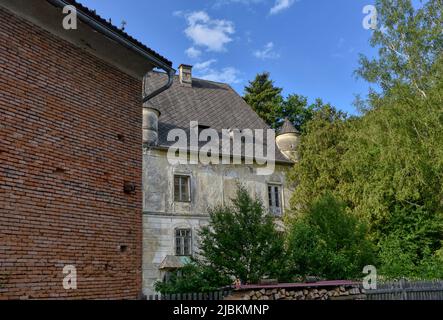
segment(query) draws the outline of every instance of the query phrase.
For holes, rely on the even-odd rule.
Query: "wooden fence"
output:
[[[435,281],[412,281],[400,280],[400,281],[381,283],[377,283],[377,289],[373,290],[366,290],[367,300],[443,300],[443,280]]]
[[[218,291],[205,293],[187,293],[169,294],[155,295],[151,295],[147,296],[147,300],[193,300],[197,301],[208,300],[222,300],[231,294],[231,290],[222,290]]]
[[[433,281],[413,281],[401,280],[392,282],[378,283],[376,290],[366,290],[366,299],[369,300],[443,300],[443,280]],[[222,290],[218,291],[205,293],[186,293],[172,294],[152,295],[146,296],[147,300],[192,300],[196,301],[209,300],[224,300],[224,298],[232,294],[232,290]]]

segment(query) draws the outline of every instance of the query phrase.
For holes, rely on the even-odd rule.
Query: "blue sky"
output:
[[[363,7],[374,2],[369,0],[191,0],[165,0],[161,1],[135,0],[128,1],[118,0],[80,0],[81,3],[96,11],[104,18],[111,18],[113,23],[118,26],[123,19],[127,22],[125,31],[172,61],[176,69],[180,63],[194,65],[194,76],[228,83],[241,94],[245,85],[259,72],[268,71],[277,86],[282,87],[284,95],[295,93],[307,96],[310,102],[318,97],[351,114],[356,112],[352,104],[355,94],[367,95],[369,86],[365,81],[356,79],[352,72],[358,67],[358,54],[363,53],[370,56],[376,51],[368,45],[371,31],[363,28],[362,23],[365,16],[362,11]]]

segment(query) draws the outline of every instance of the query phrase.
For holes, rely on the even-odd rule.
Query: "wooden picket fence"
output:
[[[231,290],[222,290],[218,291],[203,293],[187,293],[169,294],[155,295],[151,295],[147,296],[147,300],[183,300],[187,301],[191,300],[195,301],[222,300],[231,294]]]
[[[367,300],[443,300],[443,280],[433,281],[414,281],[400,280],[400,281],[381,283],[377,283],[377,289],[373,290],[366,290]]]

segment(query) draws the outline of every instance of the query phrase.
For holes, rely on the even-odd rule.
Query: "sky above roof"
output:
[[[126,22],[125,31],[174,63],[176,69],[180,63],[194,65],[193,75],[200,78],[227,83],[231,85],[239,94],[243,94],[244,86],[259,72],[268,71],[277,86],[282,87],[284,95],[294,93],[306,96],[312,103],[315,98],[320,98],[342,110],[355,114],[355,109],[352,104],[357,93],[366,96],[369,86],[363,79],[356,79],[352,72],[358,67],[358,58],[359,52],[372,57],[376,51],[368,45],[371,31],[364,28],[362,23],[365,16],[362,9],[367,5],[371,5],[375,1],[363,0],[199,0],[188,1],[178,0],[157,1],[135,0],[128,1],[118,0],[80,0],[79,2],[96,11],[105,19],[111,18],[114,25],[120,26],[122,21]]]

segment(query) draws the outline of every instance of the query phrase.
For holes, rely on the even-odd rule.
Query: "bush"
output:
[[[207,267],[197,262],[193,262],[186,265],[181,269],[172,273],[170,279],[166,282],[158,281],[155,285],[155,290],[163,294],[186,293],[202,293],[215,291],[222,287],[232,284],[232,279],[223,276],[212,268]]]
[[[410,206],[406,207],[396,207],[393,211],[391,218],[386,223],[386,228],[383,230],[385,235],[379,242],[381,268],[380,272],[384,277],[392,279],[404,277],[411,279],[434,279],[443,278],[443,259],[441,255],[443,248],[439,239],[443,231],[443,221],[441,215],[428,213],[423,208]]]
[[[374,264],[375,260],[374,249],[368,238],[366,225],[350,214],[346,213],[344,203],[335,199],[332,195],[326,194],[311,206],[307,213],[295,220],[290,228],[288,239],[288,251],[291,273],[298,276],[317,276],[328,279],[352,279],[361,278],[364,265]]]

